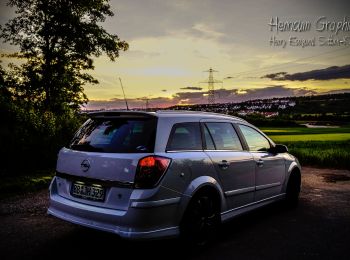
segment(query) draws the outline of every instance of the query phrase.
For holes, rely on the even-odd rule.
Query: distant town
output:
[[[225,103],[206,104],[186,105],[178,105],[165,108],[148,107],[147,109],[134,108],[130,110],[158,111],[159,110],[178,110],[199,111],[212,112],[238,116],[244,118],[261,125],[267,122],[284,123],[292,123],[296,121],[317,122],[326,122],[330,124],[347,124],[350,120],[350,93],[343,93],[339,94],[334,94],[318,95],[291,97],[282,97],[267,99],[258,99],[236,103],[235,102]],[[91,112],[94,110],[85,110],[81,113]],[[103,109],[97,111],[105,111]]]
[[[221,103],[209,105],[207,104],[194,105],[180,106],[173,106],[168,109],[181,110],[185,110],[208,111],[226,114],[230,114],[234,113],[240,116],[245,116],[254,114],[263,116],[267,118],[271,117],[275,117],[279,115],[279,111],[295,106],[296,102],[290,98],[286,97],[286,98],[260,99],[242,102],[240,103]]]

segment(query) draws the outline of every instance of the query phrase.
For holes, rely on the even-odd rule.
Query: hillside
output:
[[[266,99],[259,99],[247,101],[239,103],[227,103],[208,105],[210,104],[205,104],[182,106],[173,106],[168,109],[181,110],[208,111],[212,112],[223,113],[234,115],[238,115],[242,117],[250,116],[281,119],[300,120],[340,121],[343,122],[350,122],[350,93],[343,93],[341,94],[335,94],[319,95],[296,97],[289,97]]]

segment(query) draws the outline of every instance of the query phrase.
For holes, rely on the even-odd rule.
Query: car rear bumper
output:
[[[69,222],[98,230],[114,233],[124,238],[133,239],[141,239],[167,237],[179,236],[179,229],[176,218],[176,212],[180,198],[174,198],[157,201],[132,201],[128,210],[120,210],[94,206],[85,204],[71,200],[61,196],[55,192],[55,180],[52,181],[50,192],[50,206],[47,212],[48,214]]]

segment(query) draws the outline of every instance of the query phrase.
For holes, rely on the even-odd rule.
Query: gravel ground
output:
[[[154,241],[129,241],[123,240],[112,234],[91,230],[68,223],[46,215],[48,203],[48,192],[45,190],[30,194],[8,198],[0,201],[0,259],[42,259],[57,258],[102,259],[114,255],[116,259],[123,257],[135,258],[140,257],[170,259],[302,259],[349,259],[348,255],[350,236],[350,171],[343,170],[321,169],[305,167],[303,171],[302,181],[303,185],[299,206],[295,209],[288,209],[281,203],[277,203],[235,219],[223,225],[216,240],[208,246],[199,248],[191,248],[174,239]]]

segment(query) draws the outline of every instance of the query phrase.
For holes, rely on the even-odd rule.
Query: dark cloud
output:
[[[328,91],[321,94],[339,94],[346,93],[350,93],[350,89],[340,89],[336,90]]]
[[[279,97],[296,96],[300,96],[317,94],[317,92],[316,91],[305,88],[289,88],[282,85],[275,85],[273,86],[272,86],[260,89],[252,89],[246,90],[246,94],[245,92],[242,97],[244,100],[244,97],[249,97],[249,99],[259,99],[270,98]]]
[[[277,73],[273,73],[262,76],[261,78],[267,78],[275,80],[279,80],[287,75],[287,72],[279,72]]]
[[[195,100],[202,99],[207,92],[180,92],[175,94],[171,97],[174,99],[185,100]]]
[[[198,87],[197,87],[190,86],[181,88],[179,89],[188,90],[201,90],[204,88]]]
[[[268,78],[274,80],[278,80],[282,81],[286,80],[293,81],[319,80],[328,80],[341,79],[350,78],[350,63],[349,65],[339,66],[334,66],[323,69],[309,71],[291,74],[289,74],[285,72],[280,72],[271,74],[267,74],[261,78]]]
[[[342,17],[348,15],[349,6],[350,1],[345,0],[322,1],[322,5],[319,0],[311,0],[307,1],[299,0],[292,1],[286,0],[271,0],[261,1],[231,0],[222,0],[218,1],[212,0],[171,0],[150,0],[146,1],[138,0],[111,0],[110,3],[116,15],[113,19],[107,19],[108,31],[119,34],[121,38],[127,40],[145,37],[157,37],[171,34],[175,31],[186,31],[197,37],[207,37],[202,31],[192,27],[196,24],[206,24],[216,31],[221,32],[226,36],[219,39],[222,41],[226,40],[228,44],[235,44],[238,42],[247,45],[255,46],[257,42],[262,42],[266,37],[267,24],[269,19],[273,16],[278,15],[282,17],[302,17],[305,19],[317,19],[320,14],[327,14],[328,17]]]

